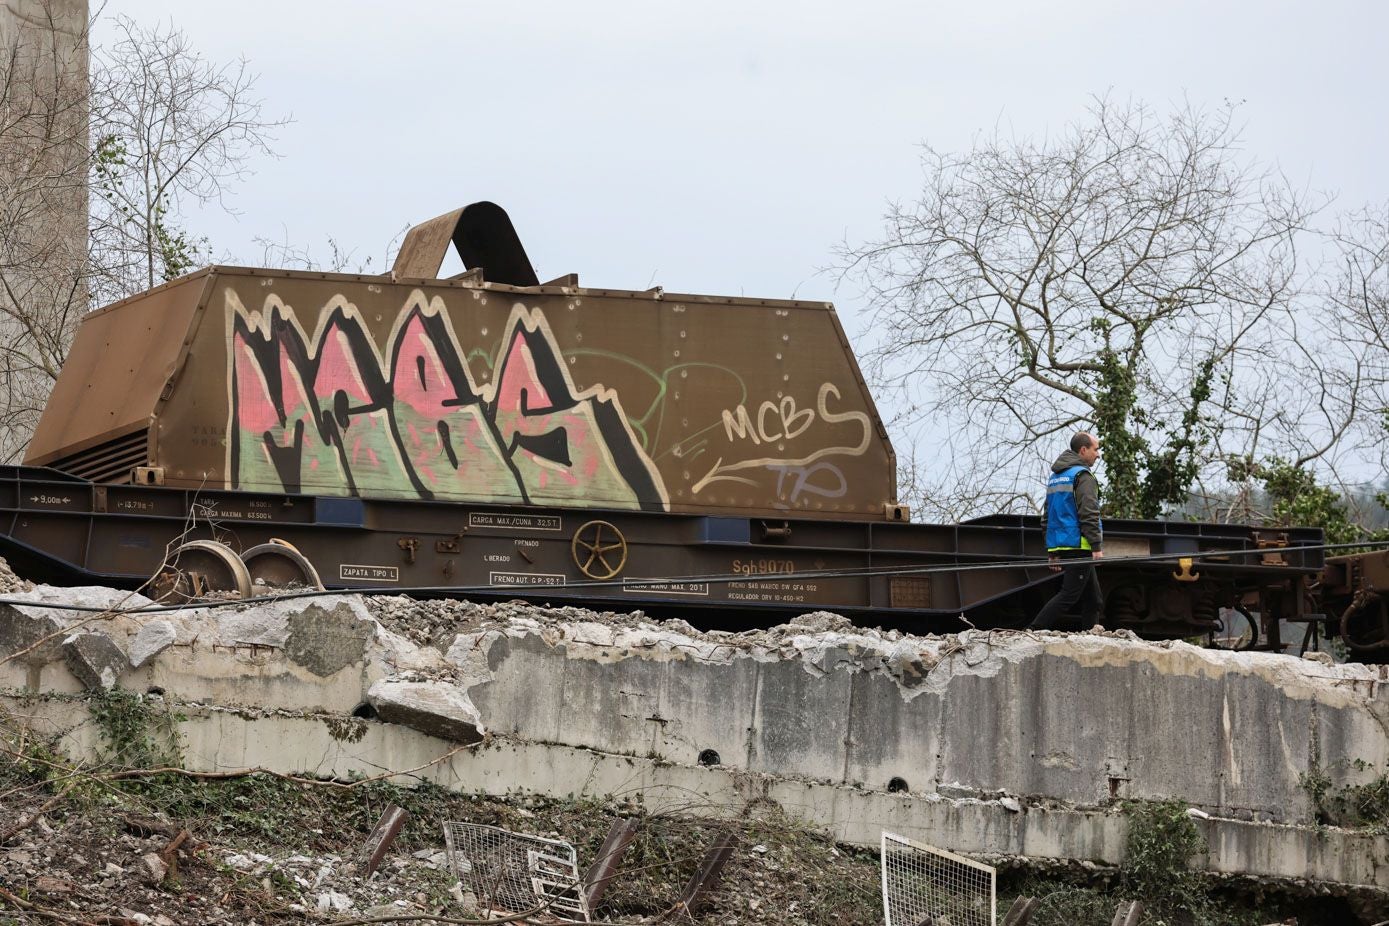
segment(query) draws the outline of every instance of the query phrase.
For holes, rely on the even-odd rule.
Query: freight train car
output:
[[[0,547],[24,574],[58,581],[145,585],[179,599],[215,592],[246,597],[284,587],[370,588],[479,597],[517,597],[696,613],[730,626],[821,608],[917,630],[1023,625],[1055,588],[1036,518],[1000,515],[953,525],[913,524],[897,499],[894,451],[832,306],[826,303],[587,288],[572,273],[541,284],[504,210],[481,202],[412,228],[391,271],[381,277],[213,266],[86,316],[21,467],[0,468]],[[1104,572],[1107,622],[1153,636],[1227,632],[1238,622],[1244,646],[1288,618],[1320,626],[1321,531],[1153,521],[1109,521]],[[469,269],[446,280],[437,276],[451,242]]]

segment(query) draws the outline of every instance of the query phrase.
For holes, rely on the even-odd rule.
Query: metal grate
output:
[[[142,429],[70,455],[47,464],[53,468],[98,483],[130,483],[132,468],[147,463],[148,437],[147,429]]]
[[[464,887],[475,895],[480,906],[488,913],[522,913],[543,906],[550,915],[562,920],[588,922],[590,918],[580,880],[575,849],[568,842],[515,833],[492,826],[445,821],[444,828],[447,852],[451,869]]]
[[[994,868],[933,847],[917,843],[885,831],[882,835],[882,884],[886,926],[993,926],[996,919],[996,872]]]

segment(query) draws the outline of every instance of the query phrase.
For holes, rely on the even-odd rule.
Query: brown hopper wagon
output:
[[[86,316],[22,465],[0,470],[4,555],[33,578],[141,586],[182,597],[217,591],[244,596],[295,585],[547,600],[699,612],[723,624],[754,623],[817,607],[920,630],[955,627],[961,615],[980,626],[1019,625],[1054,591],[1036,518],[1001,515],[953,525],[913,525],[896,499],[894,451],[831,304],[588,288],[574,274],[540,283],[504,210],[481,202],[412,228],[390,274],[370,276],[212,266]],[[1324,621],[1312,592],[1323,571],[1321,531],[1155,521],[1107,522],[1106,620],[1151,635],[1216,633],[1234,618],[1252,643],[1256,610],[1269,631],[1282,619]],[[451,242],[469,269],[447,280],[437,276]]]

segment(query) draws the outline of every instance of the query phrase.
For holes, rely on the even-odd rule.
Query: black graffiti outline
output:
[[[353,416],[383,412],[397,459],[417,496],[429,500],[436,496],[418,475],[408,453],[395,412],[395,381],[403,375],[418,375],[425,386],[422,358],[414,370],[403,371],[399,363],[405,332],[417,317],[449,381],[441,384],[454,394],[440,403],[446,407],[476,406],[524,504],[533,501],[514,457],[519,449],[568,465],[568,435],[562,425],[542,435],[525,435],[519,429],[505,442],[497,417],[501,388],[516,338],[522,338],[535,366],[535,377],[550,399],[544,407],[529,408],[524,388],[518,414],[523,418],[567,412],[586,405],[618,477],[625,482],[642,510],[667,511],[667,498],[653,465],[636,442],[615,393],[597,386],[577,391],[569,380],[560,353],[539,309],[513,311],[495,363],[492,386],[475,389],[464,365],[461,349],[442,307],[426,302],[420,291],[411,294],[389,338],[390,379],[383,358],[353,305],[336,295],[313,335],[307,337],[292,308],[269,296],[262,311],[249,313],[229,290],[229,480],[231,488],[240,487],[241,430],[237,405],[241,389],[234,346],[239,339],[250,351],[271,400],[283,434],[288,424],[280,357],[298,374],[320,442],[334,450],[350,496],[361,495],[349,459],[345,432]],[[354,405],[340,389],[328,404],[315,391],[325,341],[341,331],[369,399]],[[292,438],[281,445],[270,430],[259,436],[286,491],[302,492],[304,420],[296,420]],[[456,470],[460,462],[445,420],[438,423],[442,446]]]

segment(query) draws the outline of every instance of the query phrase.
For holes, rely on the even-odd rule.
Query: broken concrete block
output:
[[[250,645],[283,648],[288,635],[285,619],[285,612],[290,603],[279,602],[264,606],[248,607],[243,609],[227,608],[218,613],[214,617],[220,642],[227,646]]]
[[[163,882],[168,873],[168,866],[156,852],[150,852],[141,857],[143,871],[142,873],[150,883],[158,884]]]
[[[407,726],[427,734],[467,744],[481,741],[484,731],[479,713],[463,690],[452,684],[443,682],[413,682],[382,680],[372,684],[366,696],[381,721]]]
[[[90,632],[73,634],[63,641],[62,648],[67,665],[77,679],[88,689],[102,688],[107,689],[114,687],[120,676],[130,668],[130,663],[121,647],[104,634]]]
[[[145,624],[135,635],[131,642],[129,659],[132,667],[139,668],[176,641],[177,635],[174,625],[168,620],[155,620]]]
[[[345,912],[351,910],[353,906],[353,900],[349,895],[330,890],[318,896],[316,907],[319,912]]]
[[[55,661],[61,657],[62,637],[58,635],[62,625],[52,616],[31,614],[9,605],[0,605],[0,658],[35,647],[19,659],[27,664],[40,665]]]

